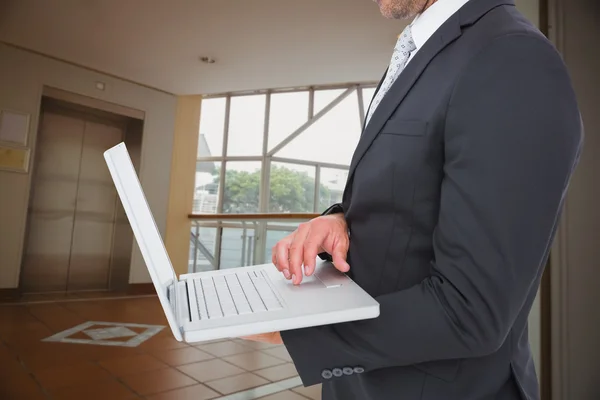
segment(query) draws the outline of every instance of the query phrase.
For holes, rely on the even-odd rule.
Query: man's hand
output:
[[[271,332],[273,333],[269,333],[254,335],[252,336],[242,337],[242,339],[253,341],[266,343],[271,344],[283,344],[283,341],[279,332]]]
[[[291,279],[295,285],[301,284],[303,276],[302,265],[304,265],[304,272],[308,277],[314,272],[317,255],[322,252],[326,252],[331,255],[335,267],[342,272],[346,272],[351,268],[346,261],[349,244],[347,225],[342,213],[318,217],[308,222],[301,224],[296,231],[278,242],[272,249],[272,261],[279,271],[283,273],[286,279]]]

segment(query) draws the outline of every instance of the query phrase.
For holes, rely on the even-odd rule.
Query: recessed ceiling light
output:
[[[213,58],[204,56],[202,57],[200,57],[200,61],[204,63],[211,64],[213,64],[217,61]]]

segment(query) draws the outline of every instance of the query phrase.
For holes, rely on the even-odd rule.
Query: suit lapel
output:
[[[363,132],[364,133],[366,121],[366,115],[368,115],[372,104],[372,102],[375,97],[380,89],[382,84],[386,78],[389,67],[388,67],[384,73],[377,86],[375,91],[374,92],[368,107],[366,110],[366,112],[361,131],[361,136]]]
[[[444,24],[417,53],[407,65],[374,112],[368,124],[364,128],[351,162],[348,181],[352,179],[355,170],[358,164],[376,137],[395,110],[406,96],[427,66],[436,55],[461,34],[460,23],[456,14]]]
[[[494,8],[504,5],[515,6],[515,0],[470,0],[455,14],[437,30],[407,65],[374,112],[368,125],[363,125],[363,132],[353,156],[349,170],[349,174],[343,196],[343,201],[347,203],[351,190],[353,177],[357,166],[376,137],[390,117],[405,97],[434,57],[462,34],[462,28],[476,23],[481,17]],[[375,94],[379,90],[385,76],[380,81]]]

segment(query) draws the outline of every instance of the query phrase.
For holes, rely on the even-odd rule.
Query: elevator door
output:
[[[37,143],[37,152],[29,212],[28,235],[23,260],[21,287],[25,292],[71,291],[88,290],[109,290],[111,260],[117,199],[115,190],[103,157],[103,152],[123,140],[124,127],[70,111],[60,112],[47,110],[43,113]]]

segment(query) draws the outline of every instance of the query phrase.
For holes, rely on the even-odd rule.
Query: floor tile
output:
[[[179,366],[212,359],[215,357],[194,347],[187,347],[185,348],[169,350],[164,350],[152,353],[153,356],[171,366]]]
[[[268,349],[270,348],[285,347],[282,345],[272,344],[268,343],[252,341],[247,340],[243,339],[234,339],[233,341],[242,345],[248,347],[258,350]]]
[[[144,395],[154,394],[176,389],[197,384],[193,379],[174,369],[168,368],[169,369],[164,369],[125,376],[121,378],[123,382],[137,393]]]
[[[205,400],[212,399],[220,397],[220,394],[209,388],[201,384],[191,386],[147,397],[148,400]]]
[[[265,353],[288,362],[293,362],[293,361],[289,353],[285,347],[278,347],[274,348],[262,350]]]
[[[290,391],[283,391],[285,392],[281,392],[270,395],[265,397],[261,397],[260,400],[306,400],[306,397],[300,395]]]
[[[63,344],[59,344],[53,345],[39,342],[33,344],[28,349],[19,349],[19,357],[26,368],[36,374],[48,370],[54,370],[68,367],[87,362],[86,358],[81,354],[76,352],[72,352],[70,346]]]
[[[36,344],[41,340],[53,334],[53,332],[45,326],[41,325],[33,329],[29,329],[26,327],[21,326],[20,330],[0,332],[0,336],[4,342],[12,348],[23,349],[29,348],[32,344]],[[11,324],[11,322],[2,321],[2,324]]]
[[[321,395],[322,389],[321,385],[313,385],[315,386],[305,387],[297,387],[293,389],[293,391],[313,400],[321,400]]]
[[[175,339],[170,331],[168,331],[168,334],[158,335],[150,339],[139,346],[139,348],[146,351],[165,350],[183,348],[187,348],[188,346],[186,343],[180,342]]]
[[[85,363],[75,364],[67,367],[48,369],[34,374],[39,383],[50,392],[54,393],[66,387],[80,385],[105,382],[113,379],[104,369],[90,362]]]
[[[10,375],[11,373],[15,373],[24,372],[24,369],[22,365],[18,360],[16,355],[11,352],[6,346],[0,345],[0,378]]]
[[[23,371],[0,376],[0,399],[5,399],[10,400],[14,399],[33,400],[47,399],[41,388],[30,375]]]
[[[107,346],[85,345],[71,344],[73,345],[67,345],[69,352],[78,354],[80,357],[97,362],[112,360],[119,358],[123,358],[135,356],[143,354],[142,350],[130,347],[114,346]]]
[[[44,330],[47,334],[53,332],[48,326],[41,321],[30,314],[26,307],[18,306],[11,306],[9,307],[0,307],[0,319],[3,323],[0,327],[0,336],[6,337],[9,333],[19,333]]]
[[[223,341],[225,342],[220,342],[197,346],[201,350],[213,355],[217,357],[223,357],[243,353],[252,351],[254,349],[232,341]]]
[[[285,361],[275,357],[265,354],[261,352],[255,351],[256,352],[238,354],[233,356],[223,357],[223,360],[233,364],[246,370],[251,371],[262,369],[277,365],[284,364]]]
[[[239,392],[250,388],[254,388],[269,383],[267,380],[251,373],[245,373],[243,374],[234,376],[212,381],[206,383],[206,385],[223,394],[229,394]]]
[[[79,385],[62,389],[58,391],[54,394],[53,399],[58,400],[108,400],[124,400],[137,399],[138,396],[122,384],[115,380],[110,381],[98,384],[84,385]]]
[[[255,374],[260,376],[273,382],[279,381],[285,379],[297,376],[297,372],[295,367],[291,362],[286,364],[280,365],[254,371]]]
[[[140,355],[113,359],[100,362],[99,364],[113,375],[117,377],[156,370],[166,368],[168,366],[149,355],[142,354]]]
[[[218,400],[252,400],[285,391],[295,387],[301,384],[301,380],[297,377],[288,379],[274,383],[267,384],[235,393],[223,396]]]
[[[232,339],[222,338],[220,339],[209,340],[207,341],[197,342],[193,345],[202,345],[216,343],[225,341],[229,341]]]
[[[219,359],[215,359],[209,361],[201,362],[178,367],[179,370],[184,373],[201,382],[205,382],[240,374],[245,372],[244,370],[236,366],[230,364]]]
[[[70,311],[56,303],[48,303],[46,304],[27,305],[26,307],[31,314],[42,322],[55,332],[70,328],[86,321],[79,315]]]

